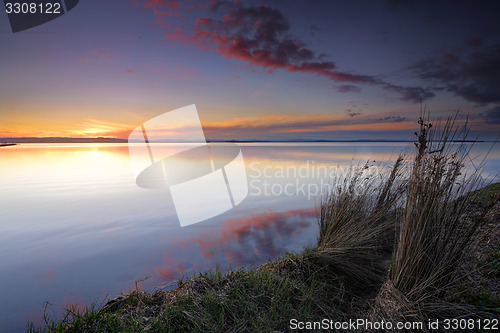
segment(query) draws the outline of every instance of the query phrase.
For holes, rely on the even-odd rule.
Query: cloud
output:
[[[290,31],[290,24],[281,11],[265,5],[260,5],[252,7],[244,7],[242,3],[211,1],[211,5],[207,16],[199,17],[193,27],[176,27],[165,34],[165,38],[178,42],[191,43],[204,50],[217,53],[225,58],[243,61],[253,66],[263,68],[269,73],[273,73],[278,70],[282,70],[292,73],[312,74],[325,77],[335,82],[344,84],[336,89],[340,92],[348,92],[359,91],[358,84],[378,85],[389,91],[393,91],[401,95],[402,100],[414,102],[419,102],[435,95],[427,88],[397,86],[386,82],[375,76],[351,73],[343,71],[337,67],[333,61],[323,61],[328,56],[322,53],[318,54],[307,47],[305,43],[292,35]]]
[[[187,78],[193,78],[198,76],[198,72],[194,69],[187,69],[181,66],[182,65],[177,65],[176,68],[176,73],[173,75],[175,76]]]
[[[168,18],[175,16],[179,16],[181,15],[179,11],[181,5],[179,1],[175,0],[148,0],[143,4],[135,0],[135,6],[141,6],[147,9],[152,9],[155,16],[155,22],[165,27],[169,26],[169,22]]]
[[[264,137],[271,135],[282,133],[303,132],[342,131],[383,130],[400,130],[407,127],[412,129],[413,123],[405,117],[400,115],[401,111],[396,115],[392,112],[383,112],[371,114],[362,114],[360,110],[354,111],[348,109],[342,114],[291,115],[260,115],[249,117],[236,118],[229,120],[217,122],[205,123],[203,126],[205,133],[212,138],[228,135],[240,138],[244,137],[248,138],[252,138],[257,135]],[[396,128],[394,123],[400,124]]]
[[[400,86],[389,84],[385,84],[383,88],[386,90],[391,91],[397,92],[402,95],[400,99],[404,101],[419,102],[426,100],[435,96],[435,94],[427,88],[417,87],[408,87]]]
[[[385,122],[402,122],[407,121],[407,119],[406,117],[396,116],[389,116],[385,117],[377,119],[378,121]]]
[[[66,136],[75,137],[126,137],[130,131],[130,126],[129,124],[113,122],[102,120],[89,118],[84,120],[84,122],[75,125],[73,129],[64,131]]]
[[[335,86],[338,92],[359,92],[361,89],[359,87],[352,85],[341,85],[339,86]]]
[[[169,10],[177,10],[180,6],[180,5],[179,1],[175,0],[147,0],[144,5],[144,8],[165,8]]]
[[[495,107],[487,111],[486,112],[487,120],[489,123],[500,124],[500,106]]]
[[[346,114],[352,118],[356,116],[362,115],[361,114],[361,112],[354,112],[350,109],[347,109],[346,112]]]
[[[472,53],[468,55],[458,51],[445,53],[437,57],[428,58],[420,61],[410,67],[416,75],[423,79],[445,86],[446,90],[464,98],[468,101],[480,104],[496,103],[500,102],[500,56],[500,44],[497,44]]]

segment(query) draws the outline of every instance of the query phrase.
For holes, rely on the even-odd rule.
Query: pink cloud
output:
[[[428,89],[420,87],[410,87],[400,86],[388,83],[375,76],[351,73],[340,70],[333,61],[323,61],[325,54],[318,54],[307,47],[305,43],[290,35],[290,24],[281,11],[264,5],[245,7],[243,2],[231,2],[211,1],[207,9],[200,9],[200,15],[193,26],[184,28],[177,26],[171,31],[166,32],[165,38],[178,42],[193,44],[199,48],[211,52],[215,52],[227,59],[232,59],[245,62],[253,66],[263,68],[267,73],[272,74],[278,70],[282,70],[292,73],[312,74],[325,77],[334,82],[350,84],[341,86],[337,91],[342,92],[354,92],[360,89],[356,85],[361,84],[376,85],[381,86],[384,90],[398,93],[401,99],[406,101],[419,102],[435,95]]]
[[[180,6],[180,5],[179,1],[175,0],[147,0],[145,4],[144,3],[144,8],[153,8],[162,7],[171,10],[177,10]]]

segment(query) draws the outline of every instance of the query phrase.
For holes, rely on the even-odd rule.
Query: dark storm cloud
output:
[[[360,90],[355,85],[359,84],[378,85],[389,91],[393,91],[401,95],[402,100],[414,102],[418,102],[434,96],[429,89],[418,87],[405,87],[388,83],[375,76],[351,73],[340,70],[333,61],[325,61],[325,54],[317,53],[306,46],[304,42],[291,35],[291,26],[281,11],[264,5],[249,7],[244,7],[242,2],[233,2],[211,1],[209,11],[211,16],[199,17],[193,29],[182,29],[178,27],[172,32],[166,32],[166,38],[193,44],[208,51],[214,51],[228,59],[235,59],[244,61],[254,66],[261,67],[271,73],[277,70],[282,70],[293,73],[313,74],[325,77],[335,82],[347,84],[336,89],[340,92],[351,92]]]
[[[500,106],[495,107],[487,111],[486,112],[487,120],[489,123],[500,124]]]
[[[397,92],[401,95],[400,99],[404,101],[419,102],[423,101],[430,98],[434,97],[435,95],[431,90],[427,88],[417,87],[408,87],[400,86],[389,84],[385,84],[384,87],[385,90]]]
[[[198,19],[194,30],[195,34],[192,39],[196,43],[206,45],[217,44],[218,52],[224,56],[246,61],[258,66],[274,69],[280,68],[296,72],[330,72],[336,69],[333,62],[317,62],[315,53],[306,47],[302,42],[286,35],[290,29],[290,25],[281,12],[263,5],[248,8],[235,5],[228,12],[221,13],[222,19],[204,17]]]
[[[458,52],[441,54],[443,55],[422,60],[411,67],[412,69],[420,78],[434,82],[445,86],[447,90],[469,101],[481,104],[500,102],[500,43],[469,54],[468,56]]]

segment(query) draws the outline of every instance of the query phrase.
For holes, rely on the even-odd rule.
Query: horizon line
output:
[[[88,138],[56,137],[6,137],[0,138],[0,142],[19,143],[128,143],[128,139],[98,137]],[[413,140],[393,139],[351,139],[339,140],[317,139],[300,139],[288,140],[284,139],[268,140],[243,139],[239,140],[233,139],[229,140],[215,139],[207,139],[206,142],[209,143],[225,142],[230,143],[277,143],[296,142],[294,143],[307,142],[315,143],[324,142],[404,142],[409,143],[414,142]],[[149,143],[192,143],[195,141],[181,140],[154,140]],[[454,142],[495,142],[495,140],[454,140]],[[136,143],[134,140],[130,143]]]

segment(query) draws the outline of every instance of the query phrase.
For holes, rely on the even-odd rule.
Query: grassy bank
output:
[[[179,282],[175,290],[150,293],[137,290],[109,302],[101,308],[92,307],[80,312],[74,307],[67,308],[65,318],[53,321],[47,318],[45,327],[36,328],[29,324],[28,332],[255,332],[289,331],[291,319],[314,322],[326,319],[336,322],[359,318],[382,322],[415,321],[426,323],[430,319],[461,318],[474,319],[498,317],[500,313],[499,291],[500,265],[500,241],[499,212],[500,184],[485,185],[481,180],[481,168],[470,174],[463,174],[464,166],[468,161],[467,133],[458,131],[451,118],[444,125],[432,124],[422,118],[415,142],[416,153],[401,157],[383,174],[370,173],[371,164],[351,168],[348,177],[335,180],[335,190],[322,196],[318,219],[320,233],[316,246],[264,265],[254,270],[240,270],[227,273],[209,272]]]

